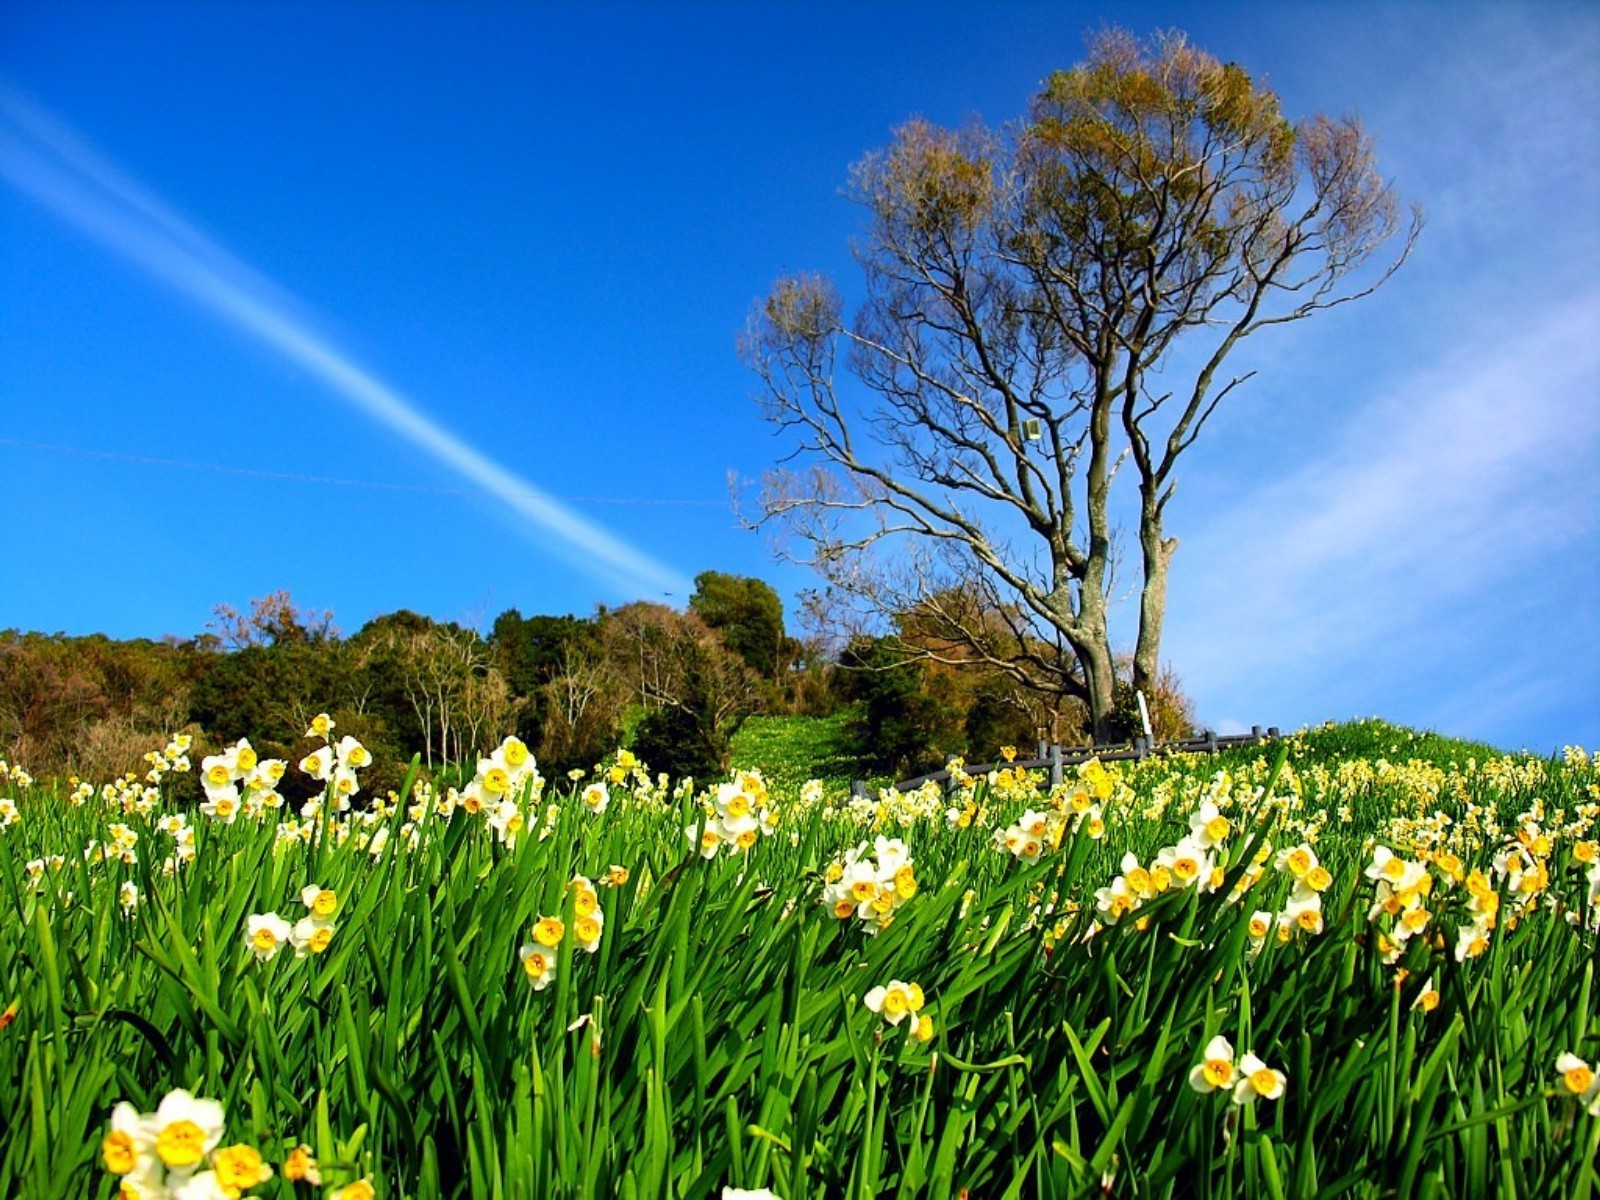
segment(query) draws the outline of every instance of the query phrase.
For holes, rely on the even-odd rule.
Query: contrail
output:
[[[582,571],[627,596],[688,595],[693,587],[682,575],[577,514],[440,426],[402,395],[314,330],[302,307],[289,293],[205,236],[147,190],[120,172],[62,123],[0,84],[0,176],[22,193],[313,374],[345,399],[497,499],[529,523],[551,549]]]

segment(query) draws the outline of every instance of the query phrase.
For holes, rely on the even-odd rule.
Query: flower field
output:
[[[1553,760],[1500,757],[1372,723],[1306,732],[1258,751],[1079,768],[1052,789],[1044,775],[1006,769],[937,789],[852,800],[839,786],[746,770],[706,786],[654,777],[625,750],[576,779],[547,780],[514,738],[462,773],[379,798],[362,789],[367,751],[319,717],[317,749],[297,764],[259,758],[245,742],[203,756],[179,737],[151,754],[146,776],[45,789],[13,763],[0,772],[0,1194],[9,1197],[558,1197],[1571,1196],[1600,1192],[1600,989],[1600,770],[1576,748]],[[276,790],[290,771],[315,778],[321,797],[294,808]],[[175,773],[198,772],[206,800],[191,808],[168,799]]]

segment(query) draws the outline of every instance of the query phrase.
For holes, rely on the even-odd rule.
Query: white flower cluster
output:
[[[771,835],[778,827],[779,813],[760,774],[749,770],[736,772],[732,779],[720,784],[701,799],[705,820],[685,826],[685,835],[696,848],[702,857],[712,860],[724,846],[731,853],[747,853],[762,836]]]
[[[917,894],[918,886],[908,849],[903,841],[878,836],[873,845],[873,854],[869,856],[867,842],[860,843],[827,869],[822,901],[839,920],[857,920],[866,934],[875,934],[892,923],[896,911]]]

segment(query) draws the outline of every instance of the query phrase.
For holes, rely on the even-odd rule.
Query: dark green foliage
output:
[[[688,776],[703,782],[714,781],[723,774],[726,748],[713,745],[693,713],[676,707],[651,710],[639,723],[634,731],[632,751],[653,772],[666,772],[676,779]]]
[[[694,593],[689,602],[689,609],[721,636],[723,643],[764,679],[774,680],[788,663],[794,647],[785,635],[781,600],[771,586],[759,579],[706,571],[696,576]]]
[[[876,769],[888,772],[909,772],[941,766],[948,757],[965,751],[962,715],[948,675],[936,675],[923,664],[908,661],[891,639],[857,639],[840,658],[848,676],[841,687],[848,698],[859,704],[860,716],[855,738],[858,753]]]

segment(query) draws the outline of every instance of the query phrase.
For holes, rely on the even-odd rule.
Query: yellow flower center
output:
[[[541,919],[535,926],[533,935],[536,942],[547,947],[559,946],[565,931],[563,922],[559,919],[554,917],[547,917]]]
[[[903,1015],[908,1010],[908,999],[903,990],[895,988],[888,991],[883,1000],[882,1007],[885,1015],[895,1017]]]
[[[512,767],[519,767],[526,762],[529,752],[527,746],[518,739],[508,739],[504,745],[504,757],[507,764]]]
[[[919,1017],[917,1023],[912,1032],[917,1041],[923,1043],[930,1041],[934,1033],[934,1026],[931,1016],[924,1014]]]
[[[218,1149],[212,1156],[212,1163],[218,1183],[222,1188],[242,1191],[270,1178],[270,1170],[266,1168],[258,1151],[249,1145],[238,1144]]]
[[[283,1174],[285,1179],[292,1181],[300,1181],[306,1179],[314,1164],[309,1151],[304,1147],[295,1147],[288,1154],[283,1165]]]
[[[1206,822],[1205,831],[1208,837],[1214,841],[1220,841],[1228,836],[1231,826],[1227,818],[1219,815]]]
[[[598,900],[595,892],[588,889],[581,888],[577,891],[574,901],[574,912],[579,918],[591,915],[598,906]]]
[[[1225,1087],[1232,1082],[1234,1074],[1234,1068],[1231,1062],[1221,1059],[1210,1059],[1205,1062],[1202,1071],[1203,1078],[1215,1088]]]
[[[1271,1069],[1263,1067],[1252,1073],[1250,1077],[1250,1084],[1252,1089],[1259,1094],[1269,1095],[1277,1090],[1277,1079],[1275,1074]]]
[[[1260,939],[1265,937],[1269,929],[1268,922],[1264,919],[1257,917],[1253,917],[1249,924],[1249,934],[1252,939]]]
[[[277,939],[270,929],[264,927],[258,929],[252,934],[251,941],[255,949],[264,952],[270,952],[277,944]]]
[[[497,796],[503,794],[509,786],[509,777],[506,771],[500,767],[493,767],[484,774],[482,782],[483,790],[491,796]]]
[[[1584,1064],[1570,1068],[1563,1075],[1563,1081],[1569,1092],[1575,1095],[1582,1095],[1588,1091],[1595,1081],[1595,1072]]]
[[[220,787],[225,785],[229,782],[231,777],[227,765],[220,763],[216,763],[206,772],[206,779],[209,784]]]
[[[1286,861],[1290,872],[1297,877],[1304,876],[1310,869],[1310,855],[1304,848],[1291,851]]]
[[[309,950],[313,953],[319,954],[324,952],[330,944],[334,932],[332,926],[321,926],[312,933],[308,943]]]
[[[252,747],[242,747],[238,749],[237,760],[238,767],[241,772],[250,772],[258,763],[258,754]]]
[[[124,1131],[112,1131],[105,1138],[102,1144],[102,1156],[107,1170],[119,1175],[125,1175],[134,1170],[137,1165],[137,1154],[131,1136]]]
[[[1431,989],[1420,994],[1417,1002],[1424,1012],[1432,1012],[1438,1007],[1441,998],[1438,992]]]
[[[1319,892],[1326,890],[1332,883],[1331,873],[1324,867],[1319,865],[1308,870],[1304,876],[1304,883],[1313,890]]]
[[[575,923],[575,930],[577,938],[580,942],[587,943],[593,942],[600,937],[602,925],[591,916],[584,916],[577,919]]]
[[[548,961],[544,955],[539,953],[530,953],[523,960],[523,968],[530,979],[536,980],[542,978],[548,973],[549,967]]]
[[[314,899],[310,907],[312,912],[319,917],[327,917],[333,915],[337,908],[337,894],[330,890],[320,890]]]
[[[1172,872],[1180,881],[1187,882],[1193,880],[1198,873],[1199,865],[1197,861],[1191,858],[1186,857],[1176,859],[1172,865]]]
[[[841,919],[847,919],[855,913],[856,909],[856,905],[851,899],[845,898],[836,902],[833,912],[836,918]]]
[[[158,1134],[156,1148],[158,1155],[168,1167],[183,1168],[195,1166],[200,1162],[204,1154],[205,1133],[197,1124],[188,1120],[179,1120],[167,1124]]]

